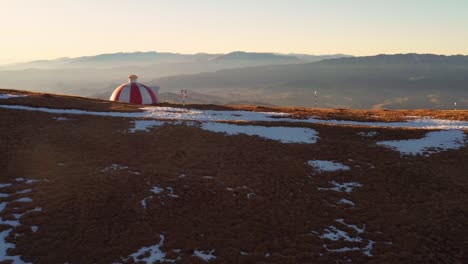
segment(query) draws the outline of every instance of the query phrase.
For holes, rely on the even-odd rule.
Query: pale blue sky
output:
[[[67,56],[71,57],[125,51],[161,51],[187,53],[207,52],[222,53],[236,50],[320,54],[343,53],[357,55],[370,55],[382,53],[405,53],[410,52],[448,54],[468,54],[468,0],[337,0],[269,0],[201,0],[197,1],[181,0],[0,0],[1,11],[0,22],[0,63],[45,59]]]

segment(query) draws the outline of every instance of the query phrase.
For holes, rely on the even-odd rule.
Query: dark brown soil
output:
[[[41,180],[30,185],[33,202],[8,206],[0,216],[10,220],[12,210],[42,207],[42,212],[30,213],[21,218],[21,226],[13,230],[7,241],[16,244],[16,249],[8,251],[9,255],[21,255],[23,260],[35,263],[112,263],[135,252],[142,247],[158,244],[161,233],[165,236],[163,251],[168,253],[175,249],[181,249],[180,253],[170,253],[180,263],[206,263],[192,254],[194,250],[212,251],[216,258],[209,263],[344,263],[348,260],[358,263],[468,263],[468,176],[468,148],[442,152],[426,157],[401,157],[399,153],[376,145],[378,140],[421,138],[427,130],[371,129],[380,133],[373,139],[363,138],[355,133],[371,130],[364,128],[300,124],[318,130],[320,140],[315,144],[286,144],[247,135],[228,136],[182,125],[165,125],[146,132],[127,133],[132,124],[130,119],[86,116],[69,116],[69,121],[56,121],[47,113],[0,109],[0,183],[12,183],[19,177]],[[366,241],[375,241],[371,257],[360,251],[338,253],[326,251],[324,244],[333,249],[352,245],[345,242],[331,243],[319,237],[328,226],[337,225],[334,219],[344,219],[346,223],[367,227],[361,236]],[[72,108],[101,111],[107,110],[134,111],[136,106],[70,97],[37,95],[31,97],[3,100],[12,103],[59,108]],[[341,162],[351,167],[350,171],[317,173],[305,163],[315,159]],[[364,185],[349,194],[331,191],[319,191],[318,187],[330,187],[329,181],[355,181]],[[176,197],[169,197],[168,190],[147,200],[146,210],[140,202],[151,194],[150,189],[155,186],[172,188]],[[335,204],[342,198],[352,200],[357,206],[349,207]],[[121,170],[106,170],[112,163],[129,167]],[[36,233],[30,232],[31,225],[40,227]],[[6,225],[0,225],[0,231],[8,229]],[[14,185],[4,190],[14,191]],[[356,235],[351,228],[346,232]],[[416,115],[409,111],[404,114]]]

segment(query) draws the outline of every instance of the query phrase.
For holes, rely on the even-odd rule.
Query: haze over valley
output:
[[[404,54],[357,57],[341,54],[325,55],[288,54],[242,52],[238,51],[225,54],[211,54],[205,53],[189,54],[150,52],[117,53],[73,58],[64,58],[9,64],[0,66],[0,87],[83,96],[95,98],[108,99],[114,88],[126,81],[126,77],[131,73],[137,74],[144,83],[161,86],[161,101],[179,102],[180,98],[178,94],[181,89],[187,89],[189,93],[188,101],[194,103],[229,104],[246,104],[300,106],[312,107],[315,103],[315,90],[318,90],[318,103],[320,107],[343,108],[410,109],[422,108],[437,109],[452,109],[455,101],[460,109],[468,109],[468,56],[448,56],[428,54]]]

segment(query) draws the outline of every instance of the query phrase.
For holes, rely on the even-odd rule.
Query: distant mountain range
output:
[[[154,80],[149,84],[159,84],[167,91],[176,91],[180,89],[190,89],[203,93],[213,93],[223,97],[230,97],[242,100],[264,101],[272,104],[285,105],[313,106],[315,89],[319,95],[319,105],[323,107],[348,108],[417,108],[452,109],[455,101],[459,108],[468,109],[468,56],[444,56],[428,54],[399,54],[397,55],[383,55],[364,57],[342,58],[324,60],[313,63],[303,64],[267,66],[225,70],[215,72],[192,75],[167,77]]]
[[[82,95],[91,95],[112,84],[119,84],[126,81],[128,74],[137,74],[142,82],[162,77],[207,72],[213,72],[219,70],[255,66],[308,63],[330,57],[341,57],[347,55],[328,55],[324,56],[304,55],[297,55],[297,57],[290,55],[270,53],[234,52],[226,54],[209,54],[205,53],[187,54],[152,52],[134,52],[132,53],[119,53],[73,58],[61,58],[53,60],[44,60],[13,64],[0,66],[0,87],[6,87],[38,91]]]
[[[100,69],[119,68],[126,66],[132,66],[136,67],[149,66],[156,64],[188,64],[192,63],[197,64],[214,64],[220,66],[224,66],[220,63],[226,63],[227,67],[231,63],[242,67],[246,66],[278,64],[285,64],[313,62],[329,58],[347,57],[351,56],[342,54],[334,55],[317,55],[265,53],[261,53],[236,51],[226,54],[210,54],[206,53],[188,54],[157,52],[143,52],[121,53],[104,54],[93,56],[88,56],[73,58],[68,57],[49,60],[42,60],[4,65],[0,65],[0,71],[13,70],[40,69],[57,69],[80,68],[96,68]]]
[[[455,101],[459,109],[468,109],[468,55],[445,56],[429,54],[404,54],[355,57],[340,54],[319,56],[300,54],[255,53],[237,51],[226,54],[186,54],[147,52],[104,54],[95,56],[62,59],[15,64],[0,67],[0,87],[70,94],[102,98],[107,99],[115,87],[124,82],[129,74],[136,74],[140,76],[140,81],[150,85],[160,85],[162,98],[174,101],[180,89],[189,89],[189,98],[198,103],[245,103],[306,106],[313,106],[315,89],[318,91],[319,106],[337,108],[419,108],[452,109]]]

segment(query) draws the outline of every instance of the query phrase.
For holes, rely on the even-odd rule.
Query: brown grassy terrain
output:
[[[236,105],[230,106],[186,104],[186,108],[190,108],[210,110],[242,110],[262,112],[281,112],[290,113],[297,118],[304,118],[314,116],[323,119],[349,120],[364,121],[371,121],[392,122],[406,120],[408,116],[421,117],[428,117],[442,119],[453,120],[468,121],[468,110],[430,110],[426,109],[416,110],[365,110],[343,109],[330,109],[295,107],[266,107],[245,105],[243,106]],[[70,109],[87,109],[91,111],[118,111],[127,112],[138,111],[142,106],[97,99],[92,99],[81,97],[39,93],[5,89],[0,89],[0,93],[21,94],[28,94],[27,98],[15,98],[3,101],[2,104],[18,104],[36,107],[44,107]],[[158,105],[161,106],[183,107],[180,104],[164,103]]]
[[[0,215],[3,219],[14,220],[13,214],[41,207],[42,211],[25,214],[21,219],[21,226],[14,228],[7,241],[16,244],[16,248],[8,251],[9,255],[21,255],[23,260],[35,263],[111,263],[118,261],[133,264],[132,260],[121,260],[143,247],[158,244],[162,233],[165,238],[162,250],[179,263],[207,263],[194,256],[195,250],[212,251],[216,258],[208,263],[342,263],[351,260],[355,263],[467,263],[468,211],[468,147],[438,153],[428,157],[416,156],[402,157],[399,153],[374,144],[383,140],[421,138],[427,131],[422,130],[345,127],[315,124],[300,124],[318,131],[321,140],[314,144],[290,144],[244,135],[228,136],[185,125],[167,124],[144,132],[128,133],[133,124],[129,118],[55,115],[46,113],[0,109],[0,183],[14,183],[0,190],[9,194],[25,188],[14,179],[21,178],[40,180],[29,184],[31,203],[11,202]],[[429,115],[467,121],[467,112],[439,111],[362,111],[290,108],[255,108],[259,111],[289,111],[301,116],[315,115],[325,118],[369,120],[397,120],[406,115]],[[0,103],[98,111],[137,111],[139,106],[90,99],[31,93],[29,97],[4,100]],[[374,241],[372,256],[367,256],[361,251],[338,253],[325,250],[324,243],[331,249],[353,247],[353,243],[324,241],[320,236],[329,225],[339,226],[337,218],[361,228],[365,226],[365,232],[359,235],[353,228],[340,227],[351,235],[362,237],[364,247],[368,241]],[[309,160],[332,160],[351,166],[349,171],[318,173],[305,163]],[[355,181],[363,185],[350,193],[319,191],[320,187],[330,187],[329,181]],[[203,106],[210,109],[254,109],[249,106],[239,107]],[[378,131],[375,138],[360,137],[357,132]],[[354,207],[336,203],[343,198],[354,201]],[[159,194],[152,194],[150,190],[155,186],[165,189]],[[129,167],[124,169],[108,169],[113,163]],[[140,202],[151,195],[145,209]],[[52,117],[65,116],[70,120],[58,121]],[[0,198],[4,202],[21,196],[17,194],[12,198]],[[31,226],[38,226],[38,232],[31,232]],[[0,224],[0,233],[9,227]],[[168,186],[177,197],[170,196]]]

